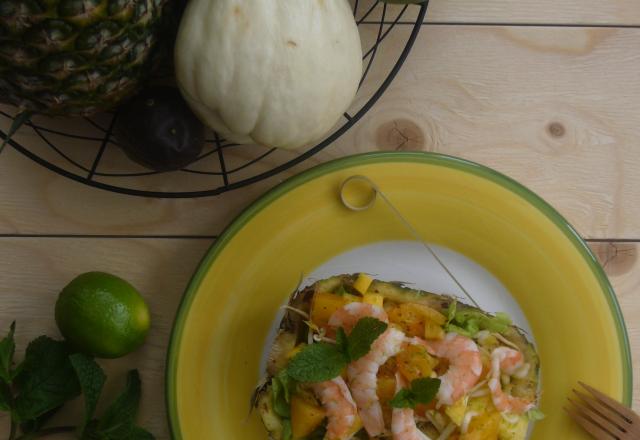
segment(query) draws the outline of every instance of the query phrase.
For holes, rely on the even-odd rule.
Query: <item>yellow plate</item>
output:
[[[453,249],[476,261],[501,281],[518,302],[532,328],[541,359],[543,383],[542,409],[548,418],[535,425],[532,439],[562,439],[585,438],[561,410],[571,387],[580,379],[629,404],[632,392],[632,371],[628,341],[621,312],[610,284],[591,252],[570,225],[547,203],[516,182],[483,166],[444,155],[416,153],[374,153],[346,158],[322,165],[293,178],[266,194],[237,218],[210,249],[187,289],[175,321],[167,365],[167,399],[172,435],[183,440],[263,439],[267,437],[256,415],[248,416],[249,398],[261,375],[259,365],[267,335],[278,310],[304,273],[308,274],[325,261],[352,248],[380,241],[411,239],[382,203],[365,212],[353,213],[340,206],[337,187],[347,177],[358,173],[374,180],[427,241]]]

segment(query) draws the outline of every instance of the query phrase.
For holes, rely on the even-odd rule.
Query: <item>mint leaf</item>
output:
[[[15,327],[15,321],[10,325],[10,329],[8,335],[0,341],[0,377],[5,383],[10,384],[13,378],[12,371],[11,372],[13,359],[15,351],[15,343],[14,339]]]
[[[24,361],[21,370],[14,380],[18,393],[14,403],[15,414],[17,421],[22,422],[34,419],[60,406],[80,393],[80,387],[74,371],[69,359],[69,348],[64,342],[54,340],[45,336],[41,336],[30,343],[27,348]]]
[[[338,376],[347,365],[347,361],[344,355],[340,352],[336,346],[325,343],[317,343],[307,346],[291,360],[287,368],[288,375],[299,382],[321,382],[332,379]]]
[[[34,433],[42,428],[63,406],[58,406],[52,410],[45,413],[35,418],[36,419],[29,420],[20,424],[20,427],[24,435]]]
[[[155,439],[154,435],[142,428],[137,426],[134,426],[131,431],[127,440],[155,440]]]
[[[430,403],[435,397],[439,389],[441,384],[441,380],[436,378],[418,378],[420,379],[413,380],[411,384],[411,390],[417,403],[426,404]]]
[[[336,344],[318,343],[307,346],[291,360],[287,368],[287,374],[292,378],[300,382],[320,382],[332,379],[338,376],[348,363],[355,361],[368,353],[372,344],[387,328],[387,324],[375,318],[365,317],[358,321],[350,335],[346,335],[343,328],[338,328],[336,335]]]
[[[414,408],[416,404],[414,397],[410,389],[402,389],[389,401],[389,405],[394,408]]]
[[[359,320],[348,337],[347,351],[350,362],[355,361],[367,354],[370,350],[372,343],[388,328],[387,324],[373,317],[365,317]]]
[[[4,383],[0,382],[0,411],[11,411],[11,392],[8,385]]]
[[[92,419],[101,393],[107,377],[101,368],[92,357],[78,353],[70,356],[70,361],[79,381],[83,393],[85,405],[85,417],[78,429],[79,434],[81,437],[86,426]]]
[[[154,439],[154,436],[145,430],[135,425],[135,420],[141,395],[141,383],[139,374],[137,370],[131,370],[128,374],[125,389],[107,409],[101,419],[96,423],[90,423],[87,427],[85,434],[82,438],[105,440],[139,440]]]
[[[348,354],[348,339],[346,334],[343,328],[339,327],[337,330],[336,335],[336,346],[340,352],[344,353],[345,355]]]
[[[134,427],[134,422],[136,417],[141,394],[141,383],[139,374],[137,370],[131,370],[128,374],[125,389],[107,409],[97,424],[96,430],[98,435],[101,440],[115,440],[128,438]]]
[[[434,399],[440,387],[441,383],[440,379],[432,378],[420,378],[411,382],[410,388],[400,390],[389,402],[390,406],[394,408],[414,408],[418,404],[428,404]]]

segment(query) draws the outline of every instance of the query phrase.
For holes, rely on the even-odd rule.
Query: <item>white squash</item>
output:
[[[341,117],[354,98],[362,72],[362,50],[356,22],[346,0],[190,0],[180,25],[175,49],[176,75],[179,87],[193,110],[205,123],[229,140],[240,143],[257,143],[265,146],[292,149],[307,145],[325,135]]]

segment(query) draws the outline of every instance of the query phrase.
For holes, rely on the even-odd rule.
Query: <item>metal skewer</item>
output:
[[[343,205],[349,210],[359,212],[367,210],[373,206],[379,196],[391,211],[416,240],[421,243],[464,294],[476,307],[480,308],[479,305],[467,290],[444,263],[430,245],[423,239],[419,233],[372,180],[365,176],[359,175],[353,175],[344,180],[340,186],[340,199]],[[360,204],[354,204],[348,200],[345,193],[348,185],[355,182],[365,183],[370,188],[370,196]]]

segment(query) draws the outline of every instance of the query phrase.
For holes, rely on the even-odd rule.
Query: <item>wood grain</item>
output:
[[[585,237],[640,238],[640,77],[640,29],[474,27],[470,26],[428,26],[423,29],[409,59],[386,94],[360,122],[333,145],[301,165],[266,181],[214,198],[195,200],[152,200],[119,195],[86,187],[54,174],[9,149],[0,156],[0,233],[23,233],[216,235],[247,204],[284,178],[323,161],[358,152],[394,149],[427,150],[456,155],[494,167],[535,190],[563,213]],[[408,28],[394,33],[385,41],[386,53],[394,53],[403,43]],[[374,68],[370,74],[372,83],[381,80],[383,73]],[[162,176],[164,188],[172,187],[172,176]],[[291,152],[278,152],[273,158],[291,157]],[[259,166],[265,169],[274,164],[267,160]],[[239,162],[243,153],[228,158]],[[376,32],[375,25],[362,32]]]
[[[634,389],[633,398],[633,408],[636,412],[640,412],[640,296],[638,292],[640,288],[640,261],[638,257],[640,253],[640,243],[607,242],[605,243],[591,243],[591,248],[603,266],[616,292],[619,304],[624,316],[630,342],[632,356]]]
[[[327,153],[339,155],[373,149],[434,151],[463,157],[497,169],[531,188],[557,208],[586,237],[640,238],[640,211],[636,208],[640,199],[640,151],[636,142],[640,136],[640,77],[636,66],[640,66],[640,53],[631,49],[640,38],[640,30],[529,28],[449,26],[423,29],[415,49],[391,88],[361,122]]]
[[[127,370],[133,368],[140,369],[143,380],[143,403],[139,420],[142,425],[148,428],[161,440],[169,439],[164,402],[164,364],[167,344],[174,315],[183,291],[196,265],[210,244],[209,240],[162,239],[60,239],[0,238],[0,271],[2,302],[0,310],[0,329],[3,333],[12,320],[17,320],[17,346],[23,350],[28,341],[42,333],[58,337],[53,315],[53,306],[59,290],[77,274],[92,270],[103,270],[117,274],[131,281],[142,293],[150,304],[153,319],[152,330],[144,347],[137,352],[122,359],[101,362],[106,369],[110,379],[105,397],[108,401],[116,395]],[[613,243],[594,244],[594,249],[604,265],[616,290],[627,324],[632,347],[635,368],[634,409],[640,410],[640,304],[640,297],[636,294],[640,287],[640,264],[637,244]],[[81,402],[75,402],[52,423],[63,424],[77,420],[82,411]],[[7,429],[8,421],[6,415],[0,415],[0,437]]]
[[[469,0],[431,0],[425,22],[433,24],[451,23],[506,24],[538,24],[569,25],[640,26],[640,5],[634,0],[615,0],[599,1],[595,0],[567,1],[542,0],[538,1],[524,0],[487,0],[483,1]],[[359,0],[359,10],[364,14],[375,0]],[[412,19],[417,15],[414,10],[408,9],[402,20]],[[387,11],[391,16],[402,7],[389,5]],[[380,14],[372,13],[366,19],[370,21],[379,19]]]
[[[486,0],[482,1],[468,0],[432,0],[430,4],[429,21],[436,21],[526,23],[560,23],[583,24],[621,24],[640,25],[640,4],[634,0],[609,0],[603,1],[591,0],[573,1],[541,0],[537,1],[523,0],[514,1],[510,0]]]

